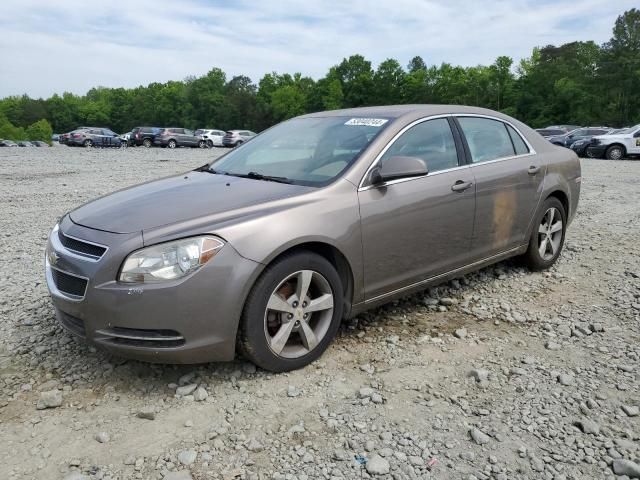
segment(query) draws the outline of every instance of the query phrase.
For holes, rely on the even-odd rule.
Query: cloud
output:
[[[84,93],[93,86],[131,87],[156,81],[178,80],[190,75],[202,75],[213,67],[220,67],[229,75],[246,74],[257,82],[262,75],[271,71],[298,72],[317,78],[344,57],[358,52],[376,64],[391,56],[405,65],[414,55],[421,55],[429,64],[445,62],[463,65],[489,64],[499,55],[508,55],[518,60],[529,55],[533,47],[579,40],[608,41],[616,16],[635,5],[635,0],[616,0],[584,0],[578,5],[567,0],[496,0],[489,3],[470,0],[404,0],[299,2],[292,0],[253,2],[244,0],[231,3],[207,0],[150,0],[95,2],[76,0],[53,2],[45,0],[3,0],[3,14],[0,20],[0,53],[4,60],[0,75],[0,96],[26,93],[32,96],[47,96],[65,91]]]

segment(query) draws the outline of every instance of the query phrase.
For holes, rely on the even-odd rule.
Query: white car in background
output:
[[[587,152],[588,156],[595,158],[606,158],[612,160],[619,160],[627,156],[635,156],[640,155],[640,124],[628,128],[617,134],[613,134],[596,136],[592,139]]]
[[[222,141],[225,132],[220,130],[210,129],[200,129],[195,131],[195,136],[201,136],[206,142],[209,148],[216,146],[223,146]]]

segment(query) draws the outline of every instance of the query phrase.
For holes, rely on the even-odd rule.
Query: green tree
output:
[[[50,144],[53,131],[51,126],[47,120],[41,119],[34,123],[29,126],[26,130],[26,136],[28,140],[38,140],[46,142]]]

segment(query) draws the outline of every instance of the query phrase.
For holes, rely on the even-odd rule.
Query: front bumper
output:
[[[603,158],[607,149],[608,145],[596,144],[589,144],[587,148],[594,158]]]
[[[67,215],[60,225],[60,230],[68,236],[103,245],[108,249],[99,260],[84,258],[63,245],[57,232],[52,232],[49,238],[45,263],[46,278],[58,320],[68,331],[118,356],[152,362],[171,363],[197,363],[232,360],[234,356],[237,327],[246,295],[260,269],[260,264],[243,258],[228,244],[223,247],[215,258],[193,273],[177,281],[152,284],[128,284],[115,281],[123,259],[132,251],[142,247],[142,234],[116,234],[98,231],[74,224]],[[56,283],[59,272],[86,281],[86,289],[79,288],[69,295],[69,284]]]

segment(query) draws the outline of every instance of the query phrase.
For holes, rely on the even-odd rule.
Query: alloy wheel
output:
[[[557,255],[562,241],[563,229],[563,222],[562,217],[557,208],[551,207],[545,212],[538,230],[538,251],[541,258],[546,261],[553,259]]]
[[[619,160],[623,157],[623,152],[621,148],[619,147],[614,147],[609,150],[608,155],[609,159],[614,160]]]
[[[316,271],[308,270],[300,270],[286,277],[273,291],[268,300],[264,315],[264,329],[268,345],[272,352],[280,357],[292,359],[302,357],[316,348],[326,335],[332,321],[334,306],[334,296],[329,283],[325,277]]]
[[[172,149],[175,148],[176,148],[177,144],[175,140],[170,140],[168,143],[168,147]]]

